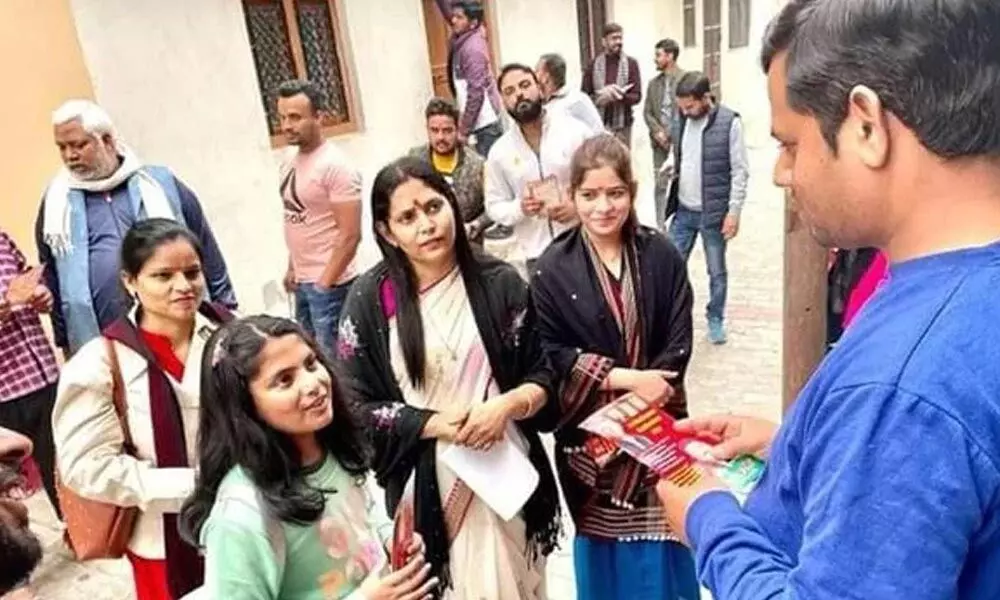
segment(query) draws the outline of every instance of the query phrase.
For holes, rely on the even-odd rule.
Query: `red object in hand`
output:
[[[391,551],[391,569],[396,571],[405,566],[409,558],[409,550],[414,541],[415,523],[414,505],[411,497],[404,495],[398,507],[395,515],[393,539]]]

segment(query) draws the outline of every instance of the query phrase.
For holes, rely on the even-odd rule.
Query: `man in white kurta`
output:
[[[498,140],[489,153],[485,170],[485,199],[487,215],[495,222],[513,229],[515,248],[509,258],[516,262],[524,261],[529,269],[554,237],[575,223],[576,216],[569,194],[570,164],[574,153],[591,133],[587,127],[562,111],[550,111],[543,108],[541,89],[533,71],[525,65],[506,65],[502,71],[498,81],[505,108],[516,123]]]

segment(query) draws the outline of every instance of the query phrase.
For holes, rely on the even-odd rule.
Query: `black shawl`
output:
[[[432,565],[432,573],[442,580],[442,588],[448,584],[449,544],[436,476],[435,440],[421,440],[421,432],[433,412],[406,405],[390,364],[389,334],[385,296],[389,281],[387,268],[382,262],[356,281],[344,306],[338,339],[338,355],[344,371],[344,382],[370,422],[369,427],[374,448],[373,467],[378,484],[385,489],[388,514],[394,514],[411,473],[416,468],[415,493],[416,529],[424,539],[427,559]],[[531,419],[516,424],[529,442],[529,459],[541,475],[538,488],[523,509],[529,547],[526,551],[548,555],[556,546],[560,528],[559,500],[555,479],[538,433],[552,430],[557,420],[554,374],[539,346],[535,316],[526,284],[510,265],[489,257],[478,257],[477,271],[463,276],[474,315],[495,379],[502,393],[530,381],[547,390],[546,406]]]
[[[622,462],[632,460],[621,455],[602,469],[585,464],[586,477],[581,478],[568,464],[584,459],[571,456],[582,448],[589,434],[576,427],[613,395],[598,389],[613,367],[629,367],[622,335],[601,288],[579,226],[558,236],[538,260],[531,286],[543,348],[563,382],[559,395],[560,421],[556,434],[558,449],[557,458],[564,495],[579,527],[584,511],[593,513],[583,522],[594,522],[589,518],[609,520],[613,511],[655,506],[654,494],[638,485],[651,479],[647,470],[636,470],[626,483],[621,483]],[[692,348],[692,293],[685,262],[671,242],[654,230],[640,226],[626,239],[623,260],[627,261],[634,276],[642,344],[638,360],[632,368],[676,371],[675,394],[665,406],[673,417],[687,417],[687,402],[683,383]],[[668,534],[652,509],[643,525],[637,512],[620,536]],[[611,536],[617,526],[609,524],[599,535]]]

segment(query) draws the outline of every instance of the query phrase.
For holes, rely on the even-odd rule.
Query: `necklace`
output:
[[[458,270],[454,269],[453,274],[436,284],[443,287],[439,290],[433,304],[422,308],[421,312],[425,328],[431,330],[440,343],[432,345],[425,342],[425,350],[429,355],[431,365],[434,375],[433,379],[438,382],[443,382],[448,372],[454,370],[454,366],[458,363],[458,348],[461,344],[461,334],[454,347],[450,344],[447,336],[432,315],[438,307],[439,303],[455,297],[452,287],[460,282]],[[458,322],[449,324],[453,327],[460,327],[461,317]],[[444,314],[451,314],[447,306]],[[439,351],[442,346],[445,352]]]

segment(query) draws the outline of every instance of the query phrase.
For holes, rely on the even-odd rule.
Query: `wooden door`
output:
[[[436,96],[454,99],[449,89],[447,67],[451,33],[450,25],[441,13],[436,0],[423,0],[423,8],[428,50],[431,66],[431,76],[433,89]],[[491,54],[491,65],[495,75],[497,71],[496,62],[497,51],[495,21],[493,17],[492,1],[484,1],[484,7],[487,36],[490,42]]]
[[[605,0],[577,0],[578,34],[581,66],[584,71],[598,53],[602,51],[602,36],[603,28],[607,21],[607,12]]]
[[[721,48],[722,34],[721,11],[721,0],[703,0],[703,48],[704,54],[703,71],[711,82],[711,90],[717,101],[721,101]]]

